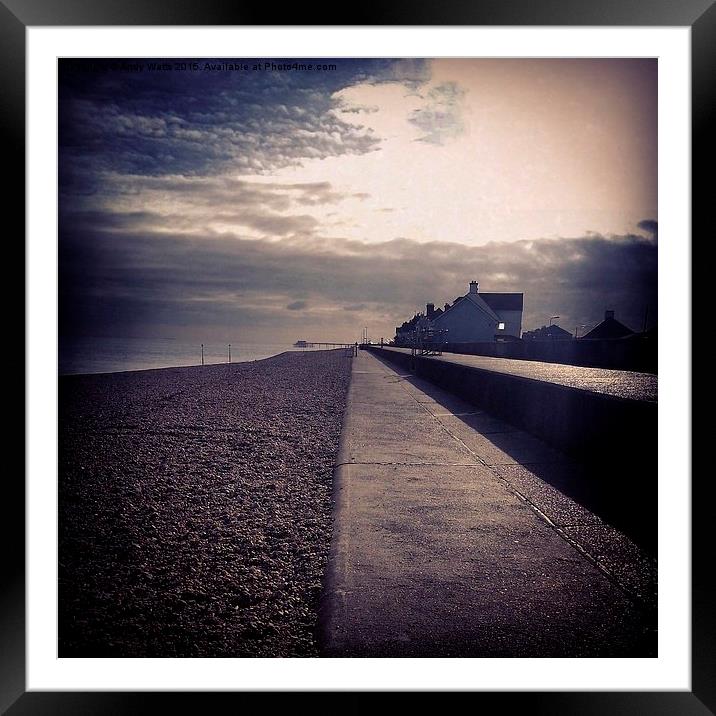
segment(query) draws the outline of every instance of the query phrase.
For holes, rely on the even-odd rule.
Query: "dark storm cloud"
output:
[[[203,206],[213,209],[217,206],[260,208],[283,212],[293,206],[312,206],[338,203],[354,195],[336,191],[329,182],[309,182],[285,183],[238,180],[225,176],[188,177],[166,176],[151,177],[133,176],[113,177],[109,193],[114,196],[141,197],[145,199],[167,198],[174,202],[180,201],[186,206]]]
[[[60,205],[60,224],[69,228],[94,227],[98,228],[135,231],[145,230],[180,231],[200,231],[218,223],[230,228],[245,227],[266,237],[280,237],[314,232],[319,224],[316,218],[306,214],[285,213],[306,206],[336,204],[357,195],[335,191],[330,182],[272,183],[241,181],[225,177],[131,177],[116,181],[113,190],[116,197],[133,197],[140,194],[144,206],[162,207],[163,211],[110,211],[97,208],[102,202],[63,201]]]
[[[207,71],[126,72],[116,70],[114,61],[90,61],[60,60],[59,85],[60,191],[74,195],[90,195],[102,189],[103,178],[121,175],[156,177],[167,175],[197,176],[219,173],[229,166],[237,173],[262,174],[309,159],[372,152],[379,147],[380,139],[362,125],[340,119],[341,100],[333,96],[336,92],[360,82],[400,81],[409,86],[419,85],[429,74],[424,61],[335,59],[335,72]],[[134,60],[146,68],[152,60]],[[255,60],[242,60],[252,66]]]
[[[314,238],[277,240],[247,240],[234,235],[177,235],[111,230],[112,221],[101,221],[101,228],[74,227],[60,238],[60,312],[62,333],[150,332],[160,325],[166,331],[198,330],[210,326],[264,327],[291,332],[294,319],[286,316],[287,307],[309,322],[315,316],[317,325],[334,339],[351,338],[355,332],[349,314],[380,329],[379,335],[390,336],[394,327],[431,301],[439,305],[467,292],[467,283],[475,277],[484,291],[522,291],[525,295],[524,330],[544,325],[553,314],[561,316],[560,323],[571,331],[575,325],[597,323],[606,308],[615,309],[620,320],[638,330],[646,305],[653,321],[656,317],[657,242],[638,235],[602,236],[496,243],[475,247],[446,243],[421,244],[405,238],[374,245],[346,239]]]
[[[74,230],[103,228],[105,230],[118,230],[116,231],[160,228],[166,222],[165,218],[153,212],[145,211],[117,212],[107,212],[96,210],[88,210],[62,214],[63,218],[68,217]],[[183,217],[173,217],[178,220]]]

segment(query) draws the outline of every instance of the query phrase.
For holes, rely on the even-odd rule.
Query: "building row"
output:
[[[522,333],[522,319],[524,294],[515,292],[480,292],[478,281],[469,282],[469,292],[438,309],[433,303],[427,303],[425,312],[416,313],[412,318],[396,328],[395,345],[414,345],[418,342],[425,343],[482,343],[497,342],[570,339],[576,336],[555,324]],[[598,340],[624,338],[635,334],[632,330],[617,320],[613,310],[606,310],[604,320],[579,338],[589,340]]]
[[[433,303],[427,303],[425,313],[414,314],[413,318],[396,328],[395,344],[400,345],[411,345],[418,338],[425,342],[442,343],[490,342],[497,341],[518,340],[521,334],[523,303],[523,293],[480,293],[478,281],[470,281],[468,292],[463,296],[459,296],[451,303],[444,304],[443,308],[436,308]]]

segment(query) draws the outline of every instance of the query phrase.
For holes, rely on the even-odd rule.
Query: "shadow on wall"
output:
[[[639,334],[624,338],[603,340],[576,339],[560,340],[516,340],[507,342],[427,344],[444,352],[548,362],[590,367],[657,373],[657,335],[647,334]]]

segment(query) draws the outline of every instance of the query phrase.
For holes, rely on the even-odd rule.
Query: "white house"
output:
[[[432,319],[433,342],[463,343],[468,342],[492,342],[503,338],[520,338],[523,306],[523,293],[479,293],[477,281],[470,281],[469,291],[466,295],[455,300],[451,306],[446,305],[445,311]]]

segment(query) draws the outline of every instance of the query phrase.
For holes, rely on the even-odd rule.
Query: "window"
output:
[[[503,322],[499,322],[498,325],[498,330],[504,330],[505,328],[505,323]]]

